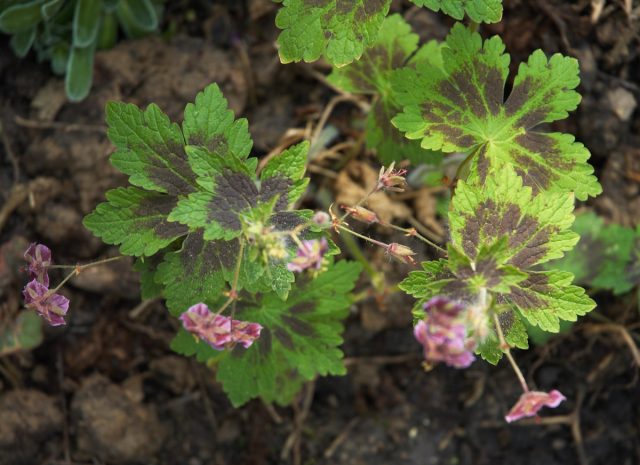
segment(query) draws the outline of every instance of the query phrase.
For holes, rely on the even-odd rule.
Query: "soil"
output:
[[[541,418],[509,425],[502,418],[519,396],[519,386],[505,361],[495,367],[478,361],[464,372],[440,366],[428,371],[422,367],[419,346],[411,336],[410,299],[399,294],[370,296],[353,307],[345,335],[348,376],[319,379],[305,388],[292,408],[270,407],[257,400],[234,410],[207,367],[173,354],[168,346],[175,328],[161,302],[140,303],[137,276],[123,260],[78,277],[63,291],[72,300],[68,326],[45,329],[44,342],[36,349],[0,358],[0,465],[119,463],[173,465],[298,463],[313,464],[533,464],[640,464],[640,385],[633,353],[617,328],[626,327],[637,344],[640,322],[636,293],[620,297],[598,292],[596,317],[586,318],[547,343],[516,354],[531,384],[540,390],[559,389],[568,400]],[[264,155],[277,146],[309,134],[335,92],[316,77],[329,71],[325,63],[281,65],[276,54],[274,17],[278,6],[267,0],[216,2],[185,0],[168,5],[163,29],[175,31],[165,37],[126,42],[96,55],[94,82],[90,97],[80,104],[66,103],[61,82],[32,54],[20,61],[9,52],[7,37],[0,38],[0,118],[3,142],[0,148],[0,203],[0,233],[0,325],[18,311],[24,275],[18,272],[21,252],[30,240],[49,244],[58,263],[75,263],[118,254],[84,229],[80,220],[102,200],[106,190],[123,184],[125,179],[107,162],[112,149],[105,133],[103,111],[106,101],[116,99],[144,105],[154,102],[178,122],[185,103],[212,80],[220,85],[236,114],[249,118],[257,155]],[[575,134],[588,148],[605,193],[586,205],[611,221],[630,226],[640,223],[640,7],[632,1],[506,0],[503,22],[480,28],[483,34],[501,33],[512,56],[512,72],[536,48],[579,57],[582,69],[582,106],[554,128]],[[379,168],[376,160],[358,145],[363,115],[357,107],[342,102],[330,115],[331,145],[343,143],[343,148],[316,160],[305,206],[319,208],[336,198],[349,198]],[[437,210],[438,189],[423,189],[406,195],[379,199],[379,211],[400,223],[415,215],[438,240],[447,234]],[[398,2],[392,8],[403,11],[423,40],[444,37],[451,22],[442,16]],[[364,252],[392,285],[409,270],[364,245]],[[387,229],[374,234],[395,241]],[[371,287],[363,277],[358,290]]]

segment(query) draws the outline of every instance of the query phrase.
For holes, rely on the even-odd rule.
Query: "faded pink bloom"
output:
[[[426,315],[424,319],[418,322],[414,329],[414,336],[423,345],[425,360],[434,363],[443,362],[448,365],[457,368],[466,368],[476,359],[472,352],[475,347],[475,341],[466,338],[466,326],[460,320],[465,308],[460,304],[443,297],[434,297],[424,305]]]
[[[179,317],[185,329],[203,340],[216,350],[223,350],[227,344],[231,342],[231,318],[213,314],[204,303],[198,303],[190,308]]]
[[[30,275],[30,279],[35,279],[42,284],[47,287],[49,286],[49,278],[47,273],[47,269],[51,264],[51,252],[47,245],[32,243],[25,252],[24,257],[29,264],[28,269]]]
[[[404,175],[408,172],[404,169],[394,170],[395,162],[393,162],[386,170],[383,166],[380,170],[376,190],[383,190],[399,192],[403,192],[405,181]]]
[[[510,423],[526,417],[536,416],[539,410],[543,407],[556,408],[562,401],[566,400],[565,396],[561,394],[558,390],[553,390],[548,393],[540,391],[531,391],[523,393],[518,401],[505,417],[506,421]]]
[[[233,320],[229,317],[215,314],[211,312],[207,305],[202,302],[191,307],[179,317],[182,322],[185,329],[206,342],[213,348],[217,350],[222,350],[236,343],[242,344],[246,348],[250,347],[253,343],[260,335],[262,328],[261,324],[244,321]]]
[[[23,290],[23,294],[27,308],[35,309],[44,319],[48,321],[51,326],[59,326],[65,324],[64,316],[66,315],[69,305],[69,300],[65,297],[59,294],[50,294],[48,288],[36,279],[34,279],[27,284]]]
[[[287,265],[288,271],[298,272],[302,272],[307,269],[320,269],[325,254],[328,250],[328,242],[324,237],[320,239],[308,240],[303,240],[296,252],[296,257],[291,260]]]
[[[263,327],[259,324],[245,321],[236,320],[232,320],[231,327],[231,333],[233,341],[240,344],[245,348],[249,348],[257,338],[259,338]]]

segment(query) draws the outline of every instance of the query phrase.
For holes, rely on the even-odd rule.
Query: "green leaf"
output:
[[[599,289],[611,290],[615,294],[622,294],[629,291],[640,282],[639,276],[631,271],[640,251],[640,234],[632,229],[614,224],[606,225],[602,219],[592,212],[588,212],[577,216],[572,229],[580,236],[580,240],[575,248],[561,259],[548,264],[545,269],[558,269],[574,273],[576,283]]]
[[[596,307],[595,302],[587,296],[582,288],[571,284],[573,277],[571,273],[559,271],[549,271],[547,272],[530,272],[528,278],[512,287],[511,293],[498,296],[499,301],[508,302],[515,306],[530,323],[550,332],[559,332],[559,320],[576,321],[578,316],[584,315]]]
[[[140,273],[140,282],[141,298],[144,300],[152,299],[162,297],[164,289],[163,285],[156,281],[158,268],[159,265],[162,261],[163,257],[162,253],[158,253],[151,257],[141,257],[134,262],[134,270]]]
[[[144,255],[151,256],[177,239],[187,234],[188,228],[181,224],[168,221],[168,214],[176,207],[177,198],[156,192],[150,192],[135,187],[111,189],[107,194],[107,202],[98,205],[95,211],[86,216],[84,220],[84,225],[108,244],[120,245],[121,254],[140,256]]]
[[[387,17],[384,21],[377,38],[371,47],[366,50],[360,59],[346,66],[335,67],[328,79],[334,85],[348,92],[355,93],[377,95],[366,120],[366,145],[375,151],[384,163],[409,159],[415,163],[426,162],[438,163],[441,155],[421,148],[419,141],[406,139],[391,123],[391,119],[402,110],[395,98],[392,87],[392,77],[395,71],[403,67],[417,48],[419,38],[417,34],[412,33],[411,26],[398,14]],[[424,55],[426,59],[432,59],[432,55],[438,55],[440,51],[437,42],[433,41],[424,46],[434,53]],[[416,63],[411,60],[408,65],[412,66]]]
[[[556,54],[549,59],[539,50],[534,52],[526,63],[521,64],[509,97],[504,101],[503,97],[510,59],[500,38],[496,36],[483,42],[479,34],[470,31],[460,24],[456,24],[449,35],[442,51],[444,70],[437,66],[422,66],[407,70],[402,74],[405,80],[404,89],[398,89],[398,99],[404,110],[393,119],[393,124],[410,139],[420,140],[423,148],[448,152],[468,152],[473,154],[472,177],[482,183],[508,166],[512,166],[527,186],[532,187],[534,195],[541,191],[574,192],[577,199],[584,200],[601,192],[601,188],[593,174],[593,169],[587,162],[589,151],[569,134],[545,132],[537,126],[564,118],[577,107],[581,96],[574,90],[579,83],[577,60]]]
[[[528,333],[525,325],[518,313],[507,307],[503,306],[494,310],[498,313],[498,317],[501,329],[507,343],[513,348],[528,349]],[[481,344],[476,351],[483,359],[494,365],[502,358],[503,352],[498,337],[493,330],[488,337]]]
[[[66,0],[50,0],[43,4],[41,8],[42,18],[46,21],[52,20],[57,13],[59,12],[65,1]]]
[[[144,112],[135,105],[118,102],[108,102],[106,109],[106,119],[109,126],[108,137],[118,150],[111,157],[112,164],[122,172],[129,175],[129,182],[134,185],[149,190],[166,193],[176,196],[195,192],[195,174],[189,165],[184,147],[184,139],[179,126],[171,121],[156,104],[150,104]]]
[[[77,0],[73,23],[73,38],[72,42],[74,47],[90,47],[96,40],[100,24],[102,4],[102,0]]]
[[[565,251],[572,249],[578,240],[578,235],[569,229],[574,220],[573,211],[574,197],[568,193],[542,193],[534,197],[532,189],[523,185],[523,180],[511,169],[507,168],[487,178],[482,187],[462,181],[459,182],[452,200],[450,215],[451,239],[453,243],[460,247],[472,261],[477,257],[482,246],[491,246],[503,238],[507,238],[506,246],[500,252],[500,262],[521,269],[527,269],[555,258],[561,257]]]
[[[117,40],[118,30],[118,26],[116,18],[114,14],[106,11],[102,16],[99,33],[97,39],[97,47],[100,49],[108,49],[114,46]]]
[[[177,315],[193,304],[204,301],[211,304],[217,301],[233,281],[240,241],[245,244],[237,289],[252,286],[252,292],[274,292],[282,299],[286,298],[294,281],[294,274],[286,268],[287,257],[295,253],[296,245],[288,233],[295,229],[300,238],[311,237],[307,225],[311,219],[308,211],[291,211],[292,204],[304,193],[309,179],[304,178],[308,147],[307,143],[298,144],[270,160],[258,179],[256,158],[247,158],[252,144],[245,120],[235,121],[218,87],[214,83],[198,95],[195,103],[187,106],[182,129],[153,104],[143,111],[133,105],[111,102],[107,107],[108,136],[118,149],[112,156],[113,165],[129,176],[132,187],[115,189],[107,194],[107,201],[86,217],[85,225],[107,243],[119,245],[123,254],[148,257],[162,251],[165,258],[150,271],[141,266],[146,281],[144,293],[152,295],[162,292],[171,311]]]
[[[95,42],[93,45],[81,48],[75,47],[71,47],[66,70],[65,85],[65,89],[67,96],[71,101],[75,102],[83,100],[88,94],[91,88],[93,72],[93,65],[95,50]]]
[[[217,84],[212,84],[196,96],[195,103],[188,103],[185,109],[182,129],[187,144],[207,148],[209,152],[221,155],[232,154],[241,159],[246,159],[251,151],[252,143],[248,129],[247,119],[234,120],[234,113],[228,108],[228,104]]]
[[[496,23],[502,19],[502,0],[410,0],[415,4],[419,6],[425,6],[437,12],[442,10],[442,12],[458,20],[462,20],[466,12],[470,19],[476,22]]]
[[[559,320],[575,321],[578,315],[583,315],[595,307],[595,303],[585,294],[583,289],[570,284],[574,275],[557,271],[545,272],[535,271],[538,265],[560,256],[575,245],[579,237],[569,229],[573,221],[573,199],[571,193],[553,194],[545,192],[533,197],[531,188],[523,185],[522,179],[510,168],[506,167],[503,171],[488,178],[483,186],[459,180],[449,214],[451,238],[447,260],[423,263],[424,272],[414,272],[399,286],[422,301],[439,294],[464,302],[476,302],[484,288],[493,295],[498,304],[510,306],[530,322],[547,331],[559,331]]]
[[[213,362],[222,357],[224,353],[214,349],[203,341],[199,339],[192,334],[181,328],[176,335],[170,344],[170,348],[179,354],[186,356],[195,356],[198,361],[203,362]]]
[[[265,295],[258,306],[245,308],[239,311],[239,318],[259,323],[264,326],[260,337],[248,350],[238,346],[221,360],[218,370],[218,377],[234,405],[238,406],[255,397],[260,397],[268,402],[275,401],[283,405],[289,403],[304,381],[312,380],[318,375],[341,375],[347,372],[342,362],[343,354],[338,347],[342,342],[343,320],[347,315],[350,302],[348,296],[361,270],[360,264],[341,261],[315,279],[295,289],[285,304],[274,294]]]
[[[309,62],[317,60],[323,54],[331,64],[338,66],[343,66],[359,58],[367,47],[374,43],[384,18],[388,13],[391,0],[356,0],[349,2],[338,0],[285,0],[276,18],[276,26],[283,30],[278,38],[279,54],[283,63],[303,60]]]
[[[232,281],[240,245],[237,240],[231,241],[204,241],[202,230],[198,230],[188,235],[180,250],[166,254],[163,262],[158,266],[158,271],[155,279],[164,285],[168,309],[174,316],[178,316],[194,304],[202,302],[212,305],[223,297],[222,293],[226,290],[227,283]]]
[[[14,321],[10,322],[4,327],[0,333],[0,357],[22,350],[29,350],[35,348],[41,344],[43,339],[42,328],[42,319],[33,311],[27,310],[19,313]]]
[[[34,40],[35,40],[37,28],[35,26],[34,28],[23,31],[15,34],[11,39],[10,44],[12,49],[16,55],[20,58],[25,57],[33,44]]]
[[[36,0],[34,1],[20,3],[10,6],[0,14],[0,32],[7,34],[14,34],[24,32],[37,26],[42,19],[41,7],[45,0]]]
[[[128,38],[141,38],[156,30],[158,23],[158,13],[150,0],[119,0],[115,12],[121,28]]]

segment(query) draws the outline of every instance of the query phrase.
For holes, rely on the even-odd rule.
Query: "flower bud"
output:
[[[387,247],[387,253],[393,257],[405,263],[410,264],[415,264],[413,257],[416,253],[408,247],[397,243],[390,243]]]
[[[376,213],[372,211],[360,206],[350,207],[346,206],[342,206],[351,216],[357,220],[361,221],[368,224],[379,223],[380,221]]]
[[[327,213],[323,211],[316,211],[312,219],[313,222],[318,225],[324,227],[328,227],[332,224],[330,215]]]

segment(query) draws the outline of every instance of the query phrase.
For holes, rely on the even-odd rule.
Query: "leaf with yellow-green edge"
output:
[[[601,192],[601,187],[593,175],[593,168],[586,162],[590,155],[587,149],[571,135],[544,131],[539,125],[563,119],[576,108],[581,96],[574,90],[579,83],[577,60],[557,54],[548,59],[541,50],[535,51],[526,63],[520,65],[510,95],[504,100],[504,91],[510,60],[502,40],[496,36],[483,41],[479,34],[471,31],[460,24],[455,24],[442,50],[444,69],[437,66],[424,66],[406,70],[403,74],[405,81],[404,90],[398,90],[398,99],[404,110],[393,119],[393,124],[409,138],[421,141],[422,148],[447,152],[466,152],[472,154],[471,179],[476,178],[482,183],[510,165],[535,194],[543,191],[574,192],[577,199],[584,200]]]

